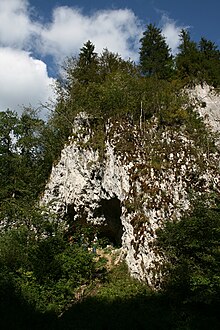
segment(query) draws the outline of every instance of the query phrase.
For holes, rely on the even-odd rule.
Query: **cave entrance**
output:
[[[121,221],[121,205],[120,200],[116,197],[114,197],[110,199],[102,199],[99,204],[98,208],[93,213],[94,218],[102,217],[104,220],[102,224],[98,225],[93,224],[91,229],[91,223],[87,223],[87,215],[83,208],[80,211],[78,215],[77,220],[75,220],[77,213],[75,210],[75,205],[71,204],[67,206],[66,218],[67,222],[70,226],[68,235],[73,236],[77,233],[79,233],[79,237],[82,231],[87,232],[90,241],[96,232],[101,242],[112,245],[115,247],[121,247],[122,241],[123,227]]]
[[[105,222],[102,225],[98,226],[98,235],[100,239],[107,239],[107,241],[115,247],[121,247],[122,241],[123,227],[121,221],[121,205],[120,201],[117,197],[113,197],[113,198],[106,200],[108,199],[103,199],[101,200],[99,208],[94,212],[94,217],[102,216],[105,218]]]

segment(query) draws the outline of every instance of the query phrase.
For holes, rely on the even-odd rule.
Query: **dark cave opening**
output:
[[[73,204],[68,204],[67,207],[66,215],[70,223],[71,222],[73,221],[75,216],[76,216],[77,212],[75,210],[75,205]]]
[[[103,224],[98,227],[98,231],[100,239],[106,238],[109,242],[111,244],[116,247],[120,247],[122,242],[123,227],[121,221],[121,204],[118,198],[114,197],[115,198],[107,199],[103,199],[101,200],[99,208],[94,212],[94,217],[97,217],[104,216],[105,220]]]
[[[120,200],[116,197],[109,199],[102,199],[99,204],[99,207],[93,212],[94,218],[100,217],[104,217],[104,222],[100,225],[95,225],[87,222],[87,215],[82,208],[80,212],[80,217],[75,210],[75,205],[70,203],[67,207],[66,217],[67,221],[70,225],[70,229],[69,234],[70,236],[77,232],[84,231],[89,232],[88,228],[92,227],[93,234],[90,234],[90,236],[96,233],[100,242],[106,242],[106,244],[110,244],[116,247],[121,247],[122,241],[123,227],[121,221],[121,205]],[[75,219],[76,215],[78,215],[76,221]]]

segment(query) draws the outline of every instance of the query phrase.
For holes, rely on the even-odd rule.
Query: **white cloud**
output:
[[[6,46],[22,48],[30,42],[30,39],[33,34],[38,32],[38,25],[31,21],[30,16],[29,10],[28,1],[24,0],[0,0],[0,46]]]
[[[34,107],[38,107],[41,102],[46,102],[49,98],[53,96],[52,86],[53,82],[53,79],[48,77],[47,71],[45,62],[35,59],[27,52],[10,48],[6,48],[0,48],[0,110],[6,110],[8,107],[12,110],[19,110],[18,106],[27,105],[25,106],[31,105]]]
[[[175,20],[169,18],[166,14],[163,14],[161,19],[162,31],[167,41],[167,43],[171,49],[173,54],[175,55],[178,51],[178,47],[180,43],[180,37],[179,39],[180,32],[181,30],[187,28],[183,26],[178,26],[176,21],[173,21]]]
[[[127,58],[131,57],[132,59],[137,60],[138,52],[138,44],[142,30],[139,21],[132,11],[127,9],[115,10],[107,10],[99,11],[90,16],[83,15],[81,10],[67,7],[57,7],[53,13],[53,19],[51,23],[43,28],[41,34],[42,46],[42,50],[47,54],[55,55],[58,58],[78,53],[83,44],[89,39],[96,45],[96,51],[101,52],[103,48],[107,48],[111,51],[119,53],[122,57]]]

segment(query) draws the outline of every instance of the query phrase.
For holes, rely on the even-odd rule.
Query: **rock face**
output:
[[[70,223],[76,221],[89,223],[99,226],[101,235],[105,236],[115,245],[121,247],[132,276],[145,281],[152,287],[158,287],[160,280],[159,266],[161,262],[161,258],[156,249],[155,242],[157,228],[162,225],[165,219],[173,220],[180,217],[190,206],[190,196],[192,192],[197,196],[214,188],[219,190],[219,168],[218,151],[211,151],[209,147],[198,145],[195,139],[190,136],[183,130],[177,130],[170,128],[159,130],[155,119],[140,127],[128,122],[120,122],[108,123],[105,128],[104,146],[101,152],[95,149],[89,142],[94,134],[89,120],[85,114],[81,114],[75,121],[73,135],[66,146],[62,151],[59,162],[54,166],[41,203],[47,204],[60,218],[62,222],[67,214]],[[199,108],[201,115],[205,112],[203,108]],[[215,119],[210,117],[211,122],[215,122]]]
[[[199,101],[200,106],[196,107],[199,114],[203,117],[206,124],[210,127],[212,131],[219,134],[220,130],[220,95],[218,91],[218,93],[211,87],[207,85],[202,86],[198,85],[191,91],[191,95]]]

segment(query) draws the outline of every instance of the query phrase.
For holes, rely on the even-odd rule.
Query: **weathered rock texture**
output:
[[[198,101],[196,108],[199,114],[203,117],[205,122],[210,129],[219,136],[220,130],[220,93],[219,88],[217,91],[213,88],[208,85],[205,84],[204,86],[199,85],[194,88],[190,93],[193,99],[194,97],[195,101]],[[218,145],[220,141],[218,138]]]
[[[89,222],[100,226],[100,232],[107,237],[116,245],[121,245],[129,268],[132,275],[141,280],[147,281],[150,286],[154,287],[158,285],[160,277],[158,269],[161,260],[155,246],[156,230],[165,220],[179,218],[190,206],[190,199],[191,193],[200,194],[214,188],[219,190],[219,167],[218,152],[210,150],[209,146],[198,145],[195,138],[186,133],[183,129],[176,130],[172,128],[158,129],[156,120],[152,120],[140,128],[128,122],[120,122],[108,123],[106,127],[104,148],[102,153],[94,149],[89,142],[94,133],[91,129],[89,119],[82,114],[76,120],[73,135],[62,152],[59,162],[54,166],[43,197],[43,203],[49,204],[53,211],[60,215],[61,221],[67,213],[71,221]],[[209,123],[214,125],[216,132],[218,121],[209,110],[213,109],[208,90],[206,94],[201,96],[208,107],[197,109],[201,114],[210,115]],[[219,97],[216,103],[216,115],[219,115]]]

